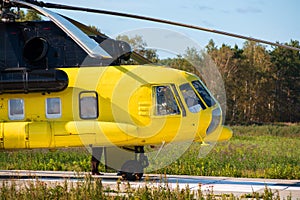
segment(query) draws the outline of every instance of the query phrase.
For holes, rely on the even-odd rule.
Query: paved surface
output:
[[[188,187],[192,190],[198,191],[200,188],[204,195],[212,192],[215,194],[233,194],[238,197],[247,194],[253,194],[253,192],[263,193],[266,187],[274,192],[278,190],[281,199],[287,199],[291,196],[293,200],[300,200],[300,180],[263,179],[234,178],[228,177],[215,177],[193,176],[188,176],[170,175],[164,176],[152,174],[144,176],[143,180],[140,181],[130,182],[131,187],[134,188],[142,187],[146,185],[149,187],[164,187],[184,189]],[[65,172],[53,171],[39,171],[17,170],[0,170],[0,181],[13,181],[21,183],[27,181],[35,181],[37,180],[55,184],[63,183],[66,180],[70,182],[74,182],[83,181],[88,173]],[[92,176],[95,178],[101,178],[104,186],[108,186],[111,188],[115,188],[120,177],[110,173],[106,173],[101,176]],[[125,187],[126,187],[128,183],[125,181],[120,183]]]
[[[278,191],[281,199],[287,199],[290,195],[294,200],[300,199],[300,180],[289,180],[267,179],[256,179],[242,178],[220,177],[195,177],[187,176],[189,177],[181,176],[168,176],[168,180],[174,182],[178,182],[180,187],[185,187],[188,183],[190,190],[197,190],[199,187],[199,182],[201,185],[201,189],[204,193],[213,190],[214,194],[233,194],[239,197],[245,194],[253,194],[253,192],[263,193],[266,188],[270,189],[274,192]]]

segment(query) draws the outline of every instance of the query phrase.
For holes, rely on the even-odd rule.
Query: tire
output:
[[[121,172],[122,178],[129,181],[133,181],[140,180],[142,178],[143,174],[143,168],[141,164],[138,161],[134,160],[128,160],[122,165]]]

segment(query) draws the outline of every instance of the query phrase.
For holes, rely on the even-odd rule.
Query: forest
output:
[[[230,124],[243,124],[285,122],[300,122],[300,56],[299,52],[278,47],[275,47],[271,50],[267,50],[266,47],[254,42],[247,41],[241,49],[236,44],[233,48],[227,45],[223,45],[218,48],[211,39],[206,47],[206,51],[201,54],[208,54],[216,65],[223,78],[226,94],[226,103],[227,107],[226,112],[226,122]],[[188,49],[185,57],[190,56],[196,56],[194,54],[198,52],[194,49]],[[299,41],[292,41],[286,44],[300,48]]]
[[[216,65],[222,77],[224,83],[226,95],[226,123],[232,125],[270,124],[278,122],[295,123],[300,121],[300,56],[299,52],[279,47],[274,47],[270,50],[265,46],[255,42],[250,41],[246,41],[241,49],[236,45],[232,47],[224,44],[219,48],[211,38],[204,50],[200,50],[193,48],[188,48],[183,55],[178,55],[174,58],[160,59],[155,50],[146,50],[147,45],[140,36],[136,36],[132,39],[127,36],[120,36],[117,38],[129,42],[135,50],[149,59],[155,62],[179,69],[195,73],[201,78],[201,74],[194,68],[206,66],[209,58]],[[293,40],[284,44],[300,48],[298,40]]]

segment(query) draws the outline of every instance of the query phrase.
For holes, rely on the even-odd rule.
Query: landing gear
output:
[[[143,173],[143,168],[141,164],[136,160],[127,160],[123,165],[120,172],[119,173],[125,181],[126,180],[133,181],[142,179]]]
[[[149,164],[147,156],[144,155],[144,147],[142,146],[135,146],[135,159],[133,160],[128,160],[122,165],[121,170],[118,174],[121,175],[124,180],[135,181],[135,180],[139,180],[142,178],[144,170]]]
[[[100,163],[101,157],[102,157],[103,147],[92,147],[92,156],[91,161],[92,175],[104,175],[100,173],[98,168]]]
[[[122,147],[113,146],[109,147],[104,147],[103,152],[104,152],[104,156],[106,172],[109,169],[117,170],[118,172],[117,176],[122,176],[122,179],[125,180],[133,181],[137,180],[141,180],[143,176],[144,170],[149,164],[147,156],[145,154],[144,147],[142,146],[124,146]]]

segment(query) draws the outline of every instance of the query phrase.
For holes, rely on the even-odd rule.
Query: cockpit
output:
[[[208,109],[210,109],[211,117],[210,123],[206,131],[206,134],[210,134],[220,125],[222,118],[222,112],[220,106],[218,106],[216,101],[213,97],[208,91],[200,80],[195,80],[181,84],[179,84],[176,88],[175,84],[154,86],[153,89],[154,105],[155,103],[154,114],[156,116],[173,116],[180,115],[183,117],[187,116],[187,111],[191,114],[196,114]]]
[[[185,107],[192,113],[197,113],[205,109],[213,106],[217,103],[207,90],[199,80],[194,80],[196,81],[189,82],[179,85],[179,90],[176,89],[175,85],[156,86],[153,88],[155,99],[155,115],[177,115],[183,112],[183,116],[185,116]],[[179,94],[183,97],[181,99]],[[185,104],[185,106],[182,105]]]
[[[185,102],[190,112],[194,113],[198,113],[201,110],[205,109],[205,107],[204,105],[197,94],[196,93],[196,92],[189,83],[185,83],[185,84],[180,85],[180,87],[179,87]]]

